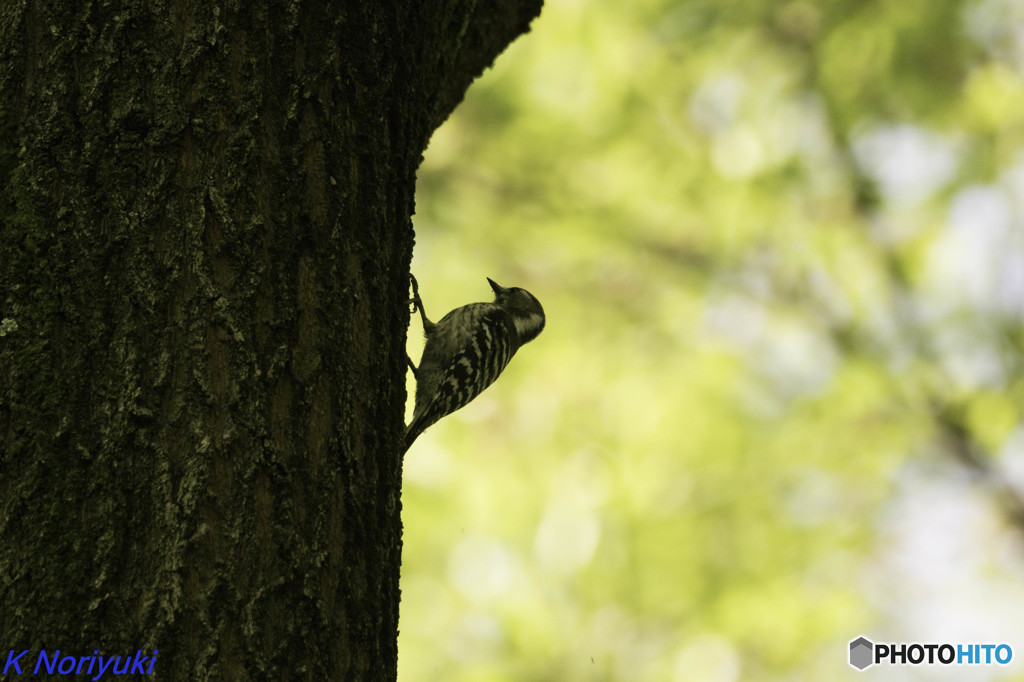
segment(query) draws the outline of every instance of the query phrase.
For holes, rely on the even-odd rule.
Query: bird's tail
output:
[[[440,418],[435,407],[432,405],[424,410],[416,412],[406,430],[405,441],[405,452],[409,449],[418,436],[422,434],[425,430],[437,422]]]
[[[418,436],[424,431],[426,427],[420,417],[414,417],[410,424],[408,426],[405,433],[405,447],[403,454],[408,451],[411,446]]]

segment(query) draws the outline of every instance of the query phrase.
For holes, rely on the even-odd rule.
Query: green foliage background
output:
[[[482,397],[422,435],[405,460],[400,680],[686,680],[691,681],[860,679],[845,663],[846,642],[862,633],[877,641],[1010,642],[1017,658],[1006,668],[871,670],[876,679],[1024,680],[1024,505],[1024,372],[1024,4],[1011,0],[549,1],[534,30],[503,55],[434,138],[419,176],[415,271],[430,316],[490,296],[485,277],[532,290],[548,311],[548,328]],[[419,325],[413,323],[409,354],[419,357]]]

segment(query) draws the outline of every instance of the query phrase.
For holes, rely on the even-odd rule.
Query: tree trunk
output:
[[[395,678],[401,536],[400,505],[408,278],[415,171],[427,141],[473,80],[540,10],[540,0],[327,2],[308,0],[241,2],[5,0],[0,7],[0,636],[0,667],[12,656],[26,675],[45,657],[134,656],[138,650],[161,679],[244,679],[385,680]]]

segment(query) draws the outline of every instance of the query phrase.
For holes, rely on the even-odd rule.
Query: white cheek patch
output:
[[[515,317],[514,322],[517,333],[520,337],[528,336],[539,328],[543,324],[544,320],[543,316],[536,313],[532,313],[525,317]]]

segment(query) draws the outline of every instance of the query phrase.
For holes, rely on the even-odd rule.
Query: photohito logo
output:
[[[848,661],[850,666],[862,671],[874,664],[903,665],[994,665],[1005,665],[1011,662],[1013,655],[1012,647],[1006,643],[994,644],[971,643],[967,644],[902,643],[876,644],[862,635],[849,642]]]

